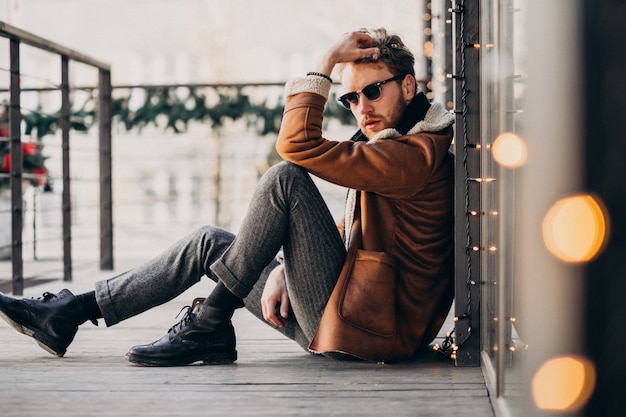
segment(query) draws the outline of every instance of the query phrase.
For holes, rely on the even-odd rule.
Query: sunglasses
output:
[[[382,89],[381,86],[386,83],[403,79],[405,75],[398,75],[391,78],[365,86],[362,90],[358,91],[352,92],[347,93],[339,97],[338,100],[347,110],[351,110],[351,105],[357,105],[359,101],[359,94],[363,94],[367,99],[371,101],[375,101],[379,99],[382,93]]]

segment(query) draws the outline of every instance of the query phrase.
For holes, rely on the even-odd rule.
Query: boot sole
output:
[[[237,350],[227,352],[220,352],[203,355],[199,355],[171,360],[159,359],[151,357],[146,357],[139,355],[128,353],[125,358],[131,363],[144,366],[155,367],[181,366],[188,365],[201,361],[207,365],[221,365],[233,363],[237,360]]]
[[[41,348],[53,355],[59,357],[63,357],[66,351],[66,348],[60,346],[52,340],[44,333],[36,329],[32,329],[15,321],[0,310],[0,316],[17,331],[25,335],[33,338]]]

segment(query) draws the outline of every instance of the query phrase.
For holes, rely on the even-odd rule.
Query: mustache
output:
[[[383,117],[380,115],[369,115],[367,116],[362,118],[361,120],[361,124],[363,125],[372,120],[376,120],[379,121],[383,120]]]

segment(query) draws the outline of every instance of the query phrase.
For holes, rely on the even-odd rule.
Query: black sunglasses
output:
[[[350,110],[352,105],[356,105],[359,101],[359,94],[362,93],[368,100],[373,101],[377,100],[380,98],[382,91],[381,86],[386,83],[403,79],[405,75],[398,75],[391,78],[365,86],[362,90],[358,91],[352,92],[347,93],[339,97],[338,100],[346,109]]]

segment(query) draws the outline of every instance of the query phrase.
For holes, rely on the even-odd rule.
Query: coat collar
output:
[[[429,103],[424,94],[420,92],[415,97],[408,105],[402,118],[397,127],[384,129],[376,134],[369,142],[386,139],[394,139],[404,135],[410,135],[425,132],[437,132],[453,124],[455,117],[450,113],[439,103]],[[354,141],[368,141],[367,138],[360,130],[350,139]]]

